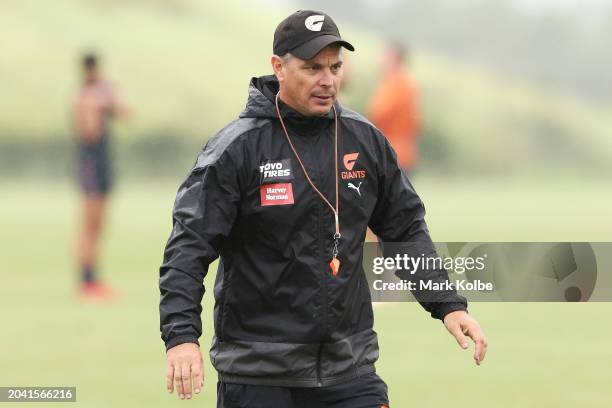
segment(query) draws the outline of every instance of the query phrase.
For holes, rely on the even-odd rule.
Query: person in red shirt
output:
[[[395,43],[389,46],[384,53],[381,61],[382,69],[382,75],[380,83],[369,104],[367,116],[380,131],[386,136],[396,152],[400,166],[405,170],[409,172],[414,169],[418,156],[416,141],[420,125],[418,101],[418,93],[416,85],[406,69],[407,52],[401,44]]]

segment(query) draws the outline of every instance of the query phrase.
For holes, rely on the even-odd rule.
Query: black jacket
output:
[[[220,256],[215,283],[214,334],[210,357],[222,380],[236,383],[307,387],[332,385],[374,370],[374,363],[378,357],[377,335],[374,331],[370,293],[362,265],[363,243],[368,225],[383,241],[416,243],[430,253],[434,251],[424,219],[424,207],[408,180],[398,167],[395,153],[383,135],[362,116],[337,104],[339,133],[340,253],[341,268],[338,276],[332,276],[329,266],[335,225],[333,214],[307,182],[286,140],[275,111],[274,96],[278,89],[277,81],[271,76],[251,80],[247,106],[238,118],[209,140],[187,178],[179,188],[173,212],[173,226],[160,271],[160,312],[162,337],[168,349],[182,343],[197,342],[201,334],[201,300],[204,292],[203,281],[210,263]],[[333,112],[323,117],[304,117],[282,103],[281,111],[293,141],[312,180],[331,203],[336,202],[333,151]],[[452,310],[466,310],[466,302],[453,291],[443,292],[439,302],[421,302],[433,317],[441,319]],[[435,280],[449,279],[445,270],[430,272]]]

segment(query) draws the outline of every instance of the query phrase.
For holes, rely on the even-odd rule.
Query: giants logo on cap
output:
[[[325,16],[321,15],[312,15],[308,17],[307,17],[305,21],[305,27],[311,31],[321,31],[323,23]]]

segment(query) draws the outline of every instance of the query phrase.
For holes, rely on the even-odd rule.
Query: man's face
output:
[[[328,113],[337,97],[340,87],[343,73],[340,46],[332,44],[321,51],[310,60],[303,60],[293,56],[287,62],[276,56],[272,57],[272,64],[280,85],[280,98],[291,107],[306,116],[320,116]]]

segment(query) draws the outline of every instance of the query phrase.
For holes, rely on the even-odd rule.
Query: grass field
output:
[[[77,195],[68,183],[42,184],[3,184],[0,205],[2,283],[0,287],[2,326],[0,333],[0,386],[33,386],[54,385],[77,386],[78,403],[67,407],[129,407],[214,406],[216,376],[206,357],[211,334],[211,293],[206,293],[203,312],[205,333],[201,341],[205,355],[207,378],[203,395],[192,401],[180,401],[166,394],[164,383],[165,357],[158,329],[158,270],[165,241],[170,230],[170,212],[178,181],[174,182],[121,185],[114,198],[104,248],[102,267],[105,277],[123,293],[121,299],[112,305],[81,304],[75,296],[75,266],[71,257],[78,210]],[[611,303],[559,304],[473,304],[471,310],[486,331],[491,345],[484,365],[476,368],[469,352],[461,351],[439,322],[432,320],[415,304],[388,305],[376,309],[376,328],[380,336],[381,356],[377,369],[389,385],[392,407],[609,407],[612,403]],[[588,184],[566,181],[554,183],[519,182],[498,184],[417,179],[415,185],[426,202],[431,232],[435,240],[612,241],[612,190],[596,183]],[[208,288],[214,278],[214,268],[205,280]]]

